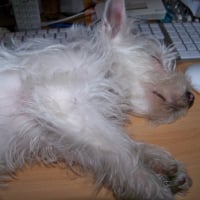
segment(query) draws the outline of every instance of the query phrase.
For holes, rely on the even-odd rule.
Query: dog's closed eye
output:
[[[166,98],[161,94],[156,91],[151,92],[158,97],[163,101],[165,102],[166,100]]]

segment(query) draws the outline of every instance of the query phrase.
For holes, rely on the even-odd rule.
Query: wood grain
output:
[[[185,163],[185,165],[189,173],[193,180],[193,185],[186,197],[177,197],[177,199],[190,200],[198,200],[200,195],[200,95],[195,93],[196,100],[194,105],[186,116],[174,123],[169,125],[162,125],[158,127],[153,126],[142,119],[133,117],[131,118],[132,124],[126,127],[128,134],[136,140],[142,141],[155,144],[162,146],[172,153],[175,157]],[[92,177],[80,176],[74,174],[69,170],[64,169],[58,166],[53,167],[37,166],[32,167],[28,167],[17,174],[17,179],[10,182],[8,188],[4,189],[0,192],[0,200],[26,200],[24,199],[33,200],[65,200],[63,199],[77,200],[96,199],[113,200],[112,193],[104,189],[102,189],[96,196],[92,182]],[[178,68],[183,69],[191,63],[188,62],[181,63],[178,63]]]

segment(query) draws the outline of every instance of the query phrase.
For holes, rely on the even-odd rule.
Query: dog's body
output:
[[[46,163],[57,162],[63,162],[72,168],[74,163],[79,164],[83,170],[89,171],[94,174],[95,183],[99,186],[103,185],[111,189],[116,197],[121,199],[160,200],[174,200],[173,195],[179,192],[185,193],[191,185],[191,181],[181,163],[177,161],[168,153],[158,147],[133,141],[124,133],[123,126],[130,112],[138,116],[144,117],[157,123],[168,123],[185,114],[193,102],[194,98],[190,91],[190,85],[184,76],[174,70],[175,53],[170,49],[163,46],[156,40],[137,35],[133,36],[126,25],[124,2],[120,0],[107,1],[104,15],[103,24],[95,29],[92,39],[83,34],[65,45],[55,44],[49,41],[37,40],[27,42],[14,49],[1,48],[0,53],[0,138],[0,171],[2,182],[6,175],[10,175],[26,163],[33,163],[38,160]],[[72,35],[82,32],[82,28],[74,27],[70,30]]]

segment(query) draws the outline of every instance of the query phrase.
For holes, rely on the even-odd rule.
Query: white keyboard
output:
[[[137,30],[142,33],[147,35],[152,34],[157,38],[162,41],[166,42],[168,45],[173,43],[179,55],[179,59],[184,60],[196,59],[200,59],[200,23],[195,22],[193,23],[144,23],[138,24]],[[10,38],[14,38],[21,42],[25,41],[29,38],[41,37],[42,38],[50,38],[56,40],[61,43],[63,43],[73,35],[67,35],[68,31],[68,28],[62,28],[58,29],[37,30],[22,32],[8,33],[0,34],[0,41],[9,41]]]
[[[179,59],[183,60],[196,59],[200,59],[200,23],[195,22],[193,23],[188,23],[184,22],[186,23],[163,23],[157,24],[159,23],[147,24],[139,24],[138,27],[139,31],[145,34],[152,34],[160,40],[164,40],[167,44],[174,44],[179,56]]]
[[[49,30],[43,29],[27,31],[15,32],[11,32],[5,33],[0,35],[0,41],[9,42],[13,37],[13,39],[18,41],[19,42],[23,42],[27,40],[27,39],[34,38],[47,38],[56,40],[61,43],[66,40],[67,36],[67,34],[68,28],[62,28],[58,29],[47,29]]]

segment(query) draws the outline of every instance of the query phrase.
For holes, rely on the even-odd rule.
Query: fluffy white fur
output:
[[[52,41],[37,39],[25,42],[10,48],[0,47],[0,54],[0,173],[0,177],[3,182],[7,175],[11,176],[16,170],[22,168],[25,163],[31,164],[39,161],[47,163],[56,162],[64,162],[68,166],[73,167],[74,163],[79,164],[83,170],[93,174],[95,183],[100,187],[103,185],[112,190],[114,195],[119,199],[162,200],[173,200],[176,193],[184,193],[191,185],[191,180],[188,176],[182,164],[176,160],[168,153],[158,147],[133,141],[124,132],[123,125],[131,113],[135,115],[144,117],[157,123],[170,123],[185,114],[193,102],[194,98],[190,91],[190,85],[186,78],[175,70],[175,64],[176,54],[172,48],[167,48],[155,39],[131,34],[125,16],[124,0],[111,0],[107,2],[102,23],[93,30],[74,26],[68,32],[69,41],[65,44],[57,44]]]

